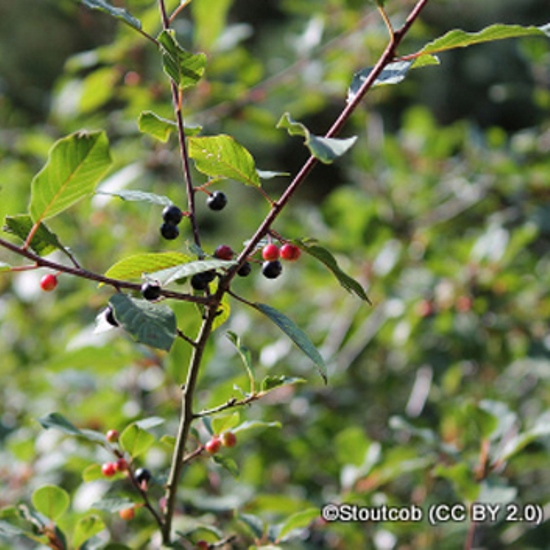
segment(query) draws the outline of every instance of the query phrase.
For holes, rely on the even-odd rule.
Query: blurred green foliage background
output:
[[[281,421],[282,428],[250,433],[228,452],[240,467],[238,480],[206,459],[189,466],[183,480],[181,530],[188,529],[192,518],[238,534],[243,548],[251,536],[231,512],[238,509],[273,525],[295,511],[329,502],[403,506],[476,501],[541,505],[548,518],[550,503],[550,333],[550,41],[533,37],[480,46],[441,55],[441,65],[413,71],[401,85],[373,90],[344,133],[360,137],[352,152],[334,166],[317,168],[275,228],[287,238],[313,237],[335,254],[342,266],[368,288],[372,307],[348,295],[321,265],[305,257],[274,281],[262,280],[257,269],[250,278],[237,281],[235,290],[249,300],[269,303],[291,317],[316,343],[329,365],[329,384],[325,387],[306,358],[269,321],[233,302],[231,319],[215,333],[200,380],[199,402],[205,407],[222,404],[247,377],[224,333],[234,330],[251,351],[258,376],[286,374],[306,378],[308,383],[285,389],[241,412],[242,420]],[[72,494],[75,518],[101,496],[128,492],[124,483],[82,482],[82,470],[107,458],[93,448],[41,428],[35,419],[57,410],[79,426],[105,431],[153,414],[167,419],[156,435],[174,434],[189,347],[179,341],[168,356],[136,345],[119,332],[93,335],[95,321],[111,291],[64,275],[56,292],[44,296],[37,285],[43,270],[0,275],[0,506],[28,502],[31,491],[43,483],[58,483]],[[138,132],[136,118],[145,108],[171,118],[169,90],[154,46],[129,28],[69,0],[0,0],[0,216],[26,212],[31,178],[41,167],[54,140],[80,128],[108,130],[115,164],[105,188],[150,190],[183,204],[184,198],[176,141],[156,142]],[[203,134],[229,133],[251,150],[260,168],[294,173],[308,155],[299,138],[290,138],[274,125],[285,110],[316,133],[323,133],[343,106],[353,73],[374,63],[387,42],[387,31],[372,4],[356,0],[227,1],[227,18],[200,11],[203,0],[196,0],[174,23],[182,45],[210,56],[205,79],[185,97],[186,123],[204,125]],[[504,521],[471,529],[468,521],[432,527],[425,523],[315,523],[284,548],[458,548],[472,535],[477,548],[548,548],[549,525]],[[103,273],[118,260],[133,253],[182,249],[182,241],[160,242],[158,206],[93,197],[50,223],[87,269]],[[407,54],[454,27],[473,32],[496,22],[541,25],[550,22],[550,7],[545,0],[432,0],[399,51]],[[199,217],[207,252],[224,241],[238,251],[268,210],[260,195],[233,182],[221,184],[231,201],[218,216],[199,204]],[[104,516],[110,527],[98,547],[110,540],[135,548],[155,548],[154,527],[144,510],[131,523]],[[160,441],[142,461],[161,481],[151,490],[159,499],[171,454]],[[160,31],[155,1],[117,2],[141,18],[148,33]],[[192,333],[201,321],[191,305],[174,304],[181,330]],[[397,27],[412,2],[388,0],[387,10]],[[277,178],[264,186],[273,197],[283,190],[289,179]],[[1,250],[0,260],[16,264],[21,261]],[[18,539],[16,548],[35,548]]]

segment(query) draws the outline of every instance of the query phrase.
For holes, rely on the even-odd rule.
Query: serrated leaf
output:
[[[148,272],[148,277],[158,280],[163,285],[167,285],[173,282],[195,274],[221,268],[227,269],[236,264],[236,261],[230,261],[213,259],[211,260],[198,260],[187,263],[181,262],[178,266],[149,273]]]
[[[134,458],[146,452],[154,442],[155,440],[154,436],[134,423],[127,427],[120,436],[120,444],[122,449],[129,453],[132,458]]]
[[[106,277],[118,279],[134,279],[141,278],[144,273],[152,273],[185,263],[191,261],[190,257],[178,252],[167,252],[163,253],[149,253],[133,255],[121,260],[109,268],[105,274]],[[166,283],[159,279],[162,285]]]
[[[91,508],[108,512],[115,513],[135,506],[134,502],[128,499],[118,498],[106,498],[95,502],[91,506]]]
[[[70,498],[67,492],[63,489],[54,485],[47,485],[39,488],[33,492],[32,497],[33,504],[36,510],[54,522],[65,513],[69,506],[70,502]]]
[[[76,525],[72,542],[75,548],[78,548],[86,541],[102,531],[106,526],[100,517],[96,515],[89,515],[79,520]]]
[[[223,134],[217,136],[197,137],[189,137],[189,156],[194,160],[197,170],[209,176],[229,178],[258,188],[261,184],[254,160],[249,151],[231,136]]]
[[[339,282],[348,292],[356,294],[360,298],[370,304],[371,302],[362,286],[354,279],[342,271],[332,253],[323,247],[305,242],[306,241],[297,240],[293,242],[302,250],[318,260],[322,263],[332,272]]]
[[[235,478],[239,478],[239,469],[237,464],[234,459],[221,455],[213,455],[212,458],[215,462],[226,470]]]
[[[168,197],[152,193],[135,190],[124,190],[115,192],[97,191],[96,194],[103,195],[108,195],[117,197],[125,201],[142,202],[146,202],[163,206],[171,206],[173,203]]]
[[[220,434],[225,431],[229,430],[235,427],[239,424],[240,420],[240,414],[237,412],[235,412],[230,414],[220,415],[213,418],[211,423],[213,432],[215,434]]]
[[[327,381],[326,366],[324,360],[307,335],[291,320],[285,315],[274,308],[265,304],[255,303],[253,306],[263,313],[275,323],[282,330],[288,335],[291,339],[315,364],[326,384]]]
[[[285,385],[289,385],[306,382],[304,379],[295,377],[289,377],[282,375],[278,376],[267,376],[262,380],[261,387],[261,392],[268,392]]]
[[[145,300],[138,300],[121,293],[117,293],[110,298],[109,302],[113,308],[116,319],[124,328],[129,333],[139,342],[158,349],[169,351],[176,337],[176,320],[174,312],[167,306],[160,304],[153,304]]]
[[[31,196],[29,210],[32,220],[36,222],[55,216],[92,192],[111,164],[108,141],[105,132],[88,132],[82,131],[70,135],[57,141],[50,150],[48,160],[45,166],[34,178],[31,184]]]
[[[41,256],[45,256],[58,249],[64,250],[63,246],[58,239],[57,235],[51,232],[44,223],[40,223],[30,243],[30,248],[37,254]],[[13,216],[7,216],[5,219],[4,231],[15,235],[25,242],[34,225],[34,223],[30,216],[25,214]]]
[[[356,136],[348,138],[328,138],[312,135],[306,126],[293,120],[288,113],[284,113],[276,126],[278,128],[286,129],[290,136],[298,135],[305,138],[304,143],[308,148],[312,156],[325,164],[330,164],[339,157],[343,155],[353,146],[357,139]]]
[[[141,22],[129,13],[126,9],[114,7],[104,0],[80,0],[86,7],[104,12],[118,19],[139,30],[141,29]]]
[[[320,517],[319,508],[311,508],[293,514],[287,518],[280,528],[277,535],[278,540],[282,539],[292,531],[296,529],[303,529],[309,526],[312,522]]]
[[[406,76],[413,63],[412,61],[398,61],[387,65],[382,71],[373,83],[372,87],[383,85],[392,85],[401,82]],[[360,88],[372,72],[373,66],[360,71],[355,74],[349,87],[347,100],[350,102],[354,99]]]
[[[199,81],[203,74],[205,69],[207,60],[205,54],[193,54],[187,51],[180,46],[177,41],[173,30],[163,30],[158,37],[158,41],[162,47],[162,58],[164,71],[176,84],[181,90],[193,86]]]
[[[540,27],[515,25],[496,24],[485,28],[478,32],[472,33],[457,29],[450,31],[441,37],[427,44],[416,54],[418,60],[413,65],[419,63],[420,56],[438,53],[452,49],[468,47],[473,45],[505,39],[532,36],[550,36],[550,25],[545,25]]]

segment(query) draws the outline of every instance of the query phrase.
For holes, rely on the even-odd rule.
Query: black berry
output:
[[[214,270],[210,270],[210,271],[198,273],[192,276],[191,281],[191,286],[196,290],[205,290],[210,282],[214,280],[216,273]]]
[[[207,205],[211,210],[218,211],[222,210],[227,204],[227,199],[226,195],[222,192],[216,191],[209,196],[207,200]]]
[[[144,468],[140,468],[135,471],[135,478],[138,483],[138,484],[147,483],[151,480],[152,476],[149,470],[148,470]]]
[[[157,300],[161,294],[161,289],[160,285],[153,283],[147,282],[142,285],[141,290],[142,295],[146,300],[151,301]]]
[[[262,268],[262,273],[266,278],[273,279],[277,278],[282,272],[282,263],[278,260],[273,261],[267,261],[263,263]]]
[[[177,226],[169,222],[164,222],[161,227],[160,230],[162,237],[168,240],[173,240],[177,238],[179,234],[179,230]]]
[[[167,223],[174,225],[178,225],[181,221],[183,217],[183,214],[180,208],[175,205],[170,205],[165,207],[162,213],[163,220]]]
[[[247,261],[238,269],[237,274],[242,277],[246,277],[250,274],[252,269],[251,264]]]
[[[111,306],[108,306],[105,312],[105,318],[108,323],[113,326],[118,326],[119,324],[115,319],[113,310]]]

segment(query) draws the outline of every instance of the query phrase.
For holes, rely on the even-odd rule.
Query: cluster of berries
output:
[[[262,268],[262,274],[267,278],[274,279],[280,276],[283,269],[280,259],[292,262],[298,260],[301,254],[301,249],[297,246],[286,242],[280,249],[275,243],[268,243],[262,250],[262,257],[264,261]]]
[[[215,435],[204,445],[204,449],[210,454],[216,454],[220,450],[222,446],[228,448],[236,446],[237,440],[236,436],[232,431],[227,431],[219,435]]]

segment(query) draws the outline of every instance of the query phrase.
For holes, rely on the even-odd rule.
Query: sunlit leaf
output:
[[[320,517],[320,513],[318,508],[310,508],[293,514],[287,518],[278,531],[277,536],[278,540],[282,539],[292,531],[296,529],[303,529],[309,526],[312,522]]]
[[[163,142],[167,141],[172,131],[176,131],[177,127],[176,123],[172,121],[159,116],[151,111],[145,111],[140,114],[138,121],[138,126],[140,131],[148,134]]]
[[[180,46],[177,41],[173,30],[163,30],[158,37],[158,41],[162,47],[162,52],[163,68],[166,73],[176,84],[181,90],[193,86],[199,81],[203,74],[205,69],[207,60],[205,54],[193,54],[187,51]]]
[[[304,142],[310,151],[311,155],[326,164],[330,164],[339,157],[343,155],[353,146],[357,139],[356,137],[346,138],[328,138],[316,136],[310,133],[306,126],[293,120],[288,113],[284,113],[276,127],[286,129],[290,136],[298,135],[305,138]]]
[[[326,366],[324,360],[307,335],[291,320],[284,314],[272,307],[265,304],[255,303],[253,306],[263,313],[277,325],[314,363],[326,384],[327,381]]]
[[[399,61],[387,65],[374,81],[373,86],[396,84],[402,81],[406,76],[412,64],[412,61]],[[352,101],[363,84],[367,79],[371,73],[373,68],[369,67],[362,70],[355,74],[348,91],[348,102]]]
[[[124,498],[107,498],[94,502],[91,506],[91,508],[108,512],[114,513],[131,508],[135,506],[134,502],[128,499]]]
[[[54,485],[47,485],[39,488],[33,492],[32,497],[33,504],[37,511],[41,513],[53,521],[55,521],[65,513],[69,506],[70,502],[69,494],[63,489]]]
[[[76,525],[72,541],[75,548],[79,548],[86,541],[102,531],[106,527],[103,521],[98,515],[90,515],[79,519]]]
[[[31,185],[31,197],[29,209],[33,221],[37,222],[55,216],[94,191],[97,184],[109,168],[111,161],[109,150],[109,146],[105,132],[87,132],[81,131],[57,141],[50,151],[47,163],[41,171],[34,178]]]
[[[233,413],[227,414],[217,416],[211,419],[212,421],[212,427],[213,433],[218,434],[231,429],[238,425],[240,421],[240,415],[237,411]]]
[[[262,380],[261,387],[261,392],[268,392],[285,385],[291,385],[299,383],[304,383],[307,381],[301,378],[284,376],[285,375],[275,376],[267,376]]]
[[[152,193],[135,190],[123,190],[121,191],[113,192],[99,191],[95,194],[115,196],[125,201],[142,202],[146,202],[163,206],[168,206],[174,203],[168,198],[168,197]]]
[[[176,337],[177,328],[175,314],[167,305],[149,303],[147,300],[135,299],[120,292],[112,296],[109,301],[113,308],[116,319],[133,338],[137,341],[155,348],[169,351]]]
[[[196,35],[195,40],[200,47],[209,50],[215,43],[224,29],[226,20],[227,13],[232,3],[232,0],[209,0],[208,2],[200,1],[191,2],[191,8],[196,29]]]
[[[262,185],[252,156],[247,149],[240,144],[231,136],[222,134],[222,135],[202,137],[189,137],[189,156],[194,160],[197,170],[209,176],[229,178],[256,187]]]
[[[120,442],[121,448],[125,450],[133,458],[134,458],[146,452],[154,442],[155,440],[154,436],[134,423],[127,427],[120,435]]]
[[[120,19],[129,25],[137,29],[141,29],[141,22],[129,13],[126,9],[115,7],[104,0],[80,0],[83,4],[89,8],[105,12],[114,17]]]

